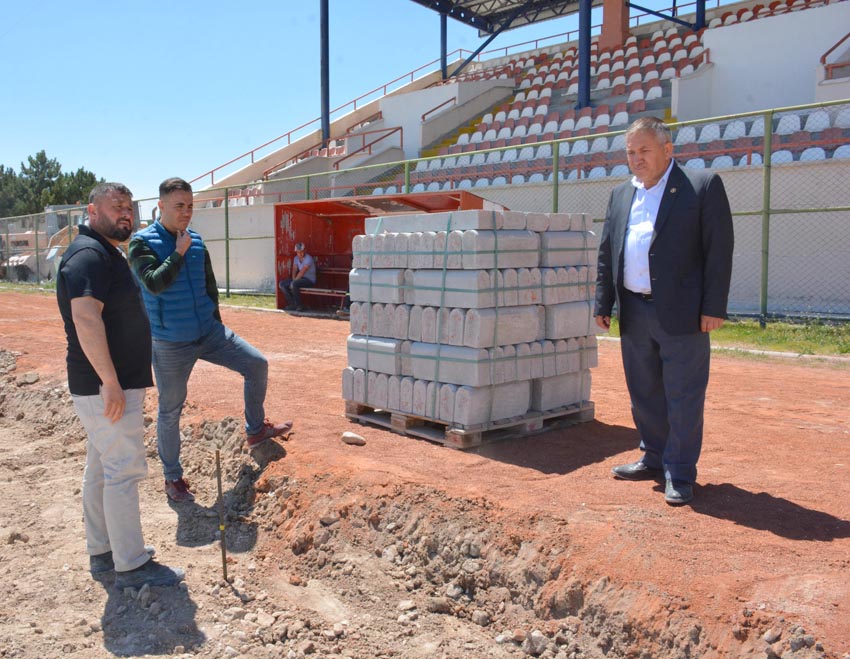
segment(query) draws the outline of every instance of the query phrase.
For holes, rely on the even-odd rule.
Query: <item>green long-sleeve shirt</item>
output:
[[[163,292],[175,281],[179,274],[184,262],[183,256],[176,250],[161,263],[158,256],[142,238],[135,237],[130,241],[128,249],[128,257],[130,265],[143,285],[150,293],[157,295]],[[204,244],[205,262],[204,260],[206,292],[215,304],[214,318],[221,321],[217,283],[208,250]]]

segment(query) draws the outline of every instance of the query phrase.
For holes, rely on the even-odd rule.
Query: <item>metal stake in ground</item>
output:
[[[215,454],[218,495],[217,505],[219,516],[220,544],[221,548],[223,576],[226,583],[228,579],[227,574],[226,535],[224,507],[222,491],[222,483],[220,459],[220,449],[216,448]]]

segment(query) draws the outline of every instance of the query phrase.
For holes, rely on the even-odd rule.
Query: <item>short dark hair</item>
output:
[[[161,198],[175,191],[183,191],[192,193],[193,191],[190,183],[179,177],[171,177],[162,182],[159,187],[159,197]]]
[[[646,132],[653,133],[661,144],[672,142],[672,134],[669,127],[661,119],[650,116],[645,116],[639,118],[630,125],[625,133],[626,138],[638,132]]]
[[[123,184],[116,182],[103,182],[98,184],[90,191],[88,203],[96,203],[102,198],[112,193],[116,193],[130,197],[132,199],[132,192]]]

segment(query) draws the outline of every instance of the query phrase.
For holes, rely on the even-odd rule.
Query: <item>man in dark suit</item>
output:
[[[627,159],[634,179],[619,186],[611,193],[599,249],[595,313],[597,325],[608,330],[615,301],[618,308],[623,363],[641,450],[645,453],[639,461],[613,468],[614,477],[627,480],[666,480],[665,501],[673,506],[691,502],[702,441],[704,403],[709,374],[710,350],[709,333],[724,323],[732,269],[733,229],[729,203],[721,179],[711,172],[681,169],[672,158],[673,148],[670,131],[661,120],[644,116],[633,123],[626,132]]]

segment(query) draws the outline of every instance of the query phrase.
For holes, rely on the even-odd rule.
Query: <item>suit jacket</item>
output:
[[[677,335],[700,332],[700,315],[725,318],[731,277],[734,236],[730,207],[721,178],[712,173],[698,170],[684,170],[674,163],[659,208],[649,253],[649,264],[652,294],[660,324],[667,333]],[[599,249],[595,315],[611,316],[615,300],[620,310],[619,299],[624,294],[623,279],[623,265],[625,236],[635,189],[628,180],[613,190],[610,198]],[[620,317],[621,329],[626,327],[629,319]]]

